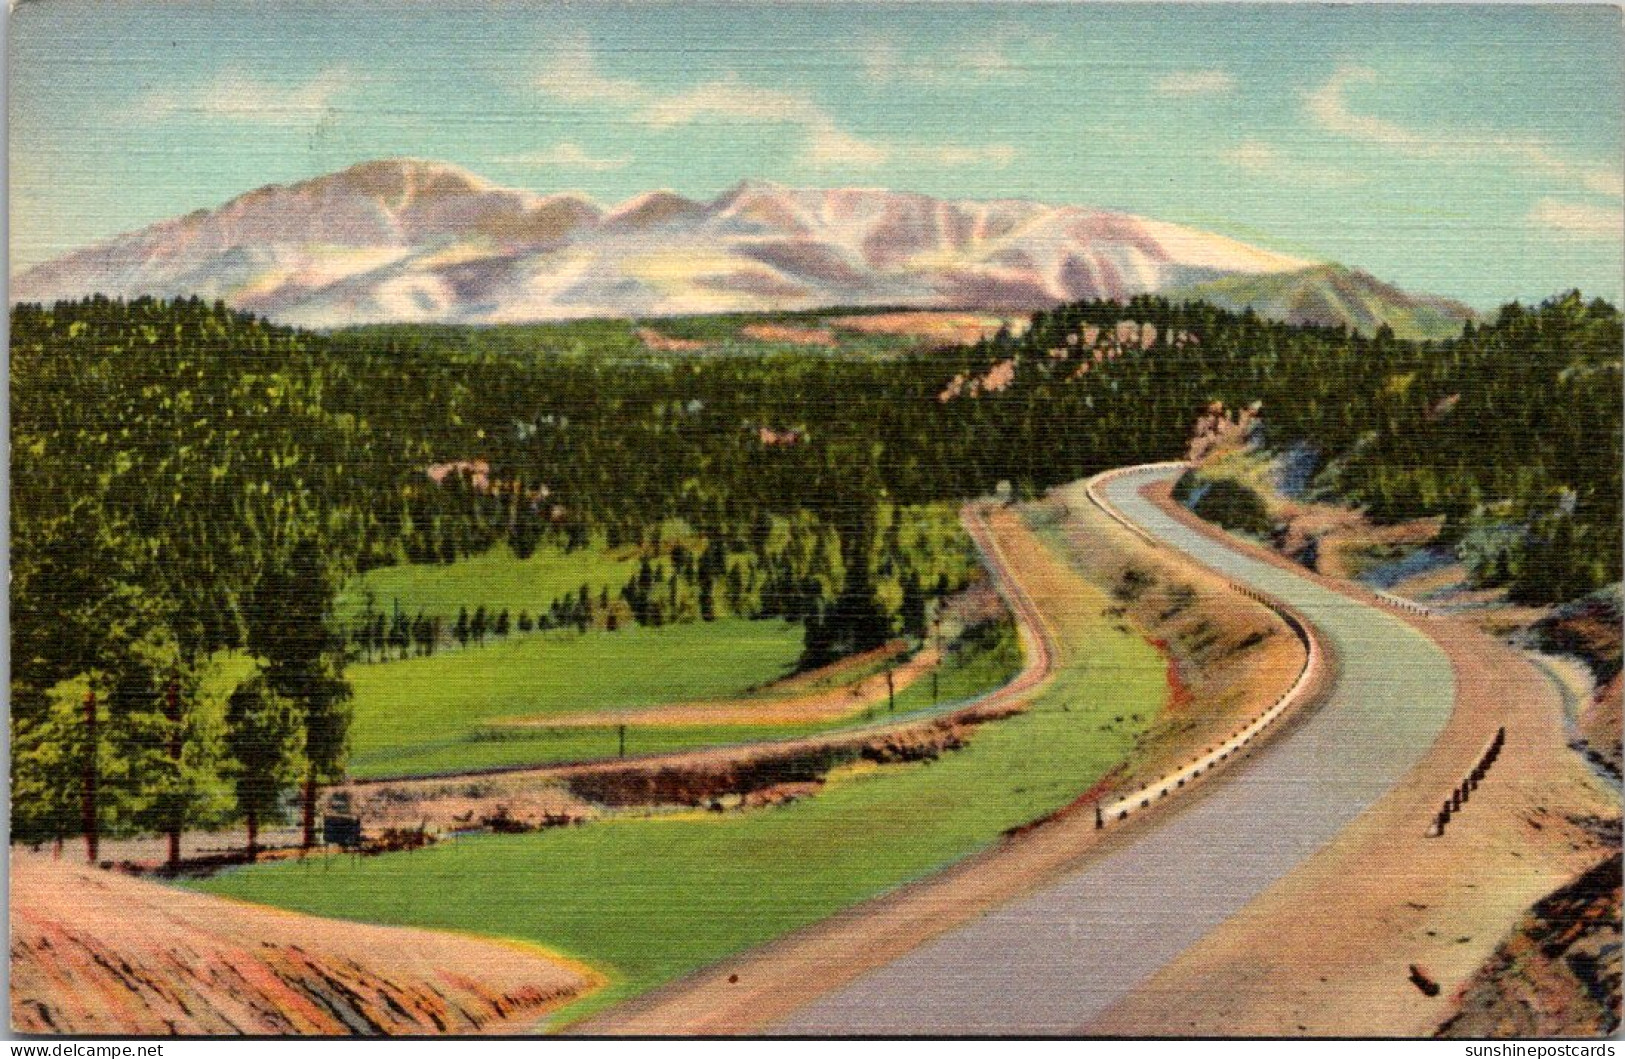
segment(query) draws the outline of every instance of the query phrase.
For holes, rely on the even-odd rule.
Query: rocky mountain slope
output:
[[[1262,316],[1299,323],[1349,327],[1371,335],[1386,323],[1401,339],[1443,339],[1459,335],[1465,322],[1476,317],[1472,309],[1462,303],[1434,296],[1410,294],[1367,273],[1333,264],[1322,264],[1291,272],[1231,276],[1167,292],[1169,296],[1204,300],[1235,312],[1250,308]]]
[[[1122,297],[1236,277],[1254,278],[1299,272],[1311,264],[1197,230],[1120,213],[1023,201],[949,201],[877,189],[807,190],[746,181],[708,202],[656,190],[608,209],[575,192],[549,195],[500,187],[455,165],[389,158],[287,186],[263,186],[212,210],[195,211],[37,266],[13,278],[12,301],[52,301],[98,293],[118,297],[199,295],[287,322],[322,327],[380,321],[498,322],[546,319],[879,305],[1025,310],[1079,298]]]

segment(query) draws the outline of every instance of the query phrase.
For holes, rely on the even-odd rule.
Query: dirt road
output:
[[[881,734],[906,731],[940,719],[972,721],[1009,710],[1051,677],[1053,670],[1053,635],[1042,612],[1031,600],[1028,587],[1011,577],[997,537],[988,527],[989,518],[1009,517],[978,505],[965,505],[960,518],[980,553],[997,591],[1011,612],[1022,648],[1023,667],[1009,682],[985,694],[870,722],[855,723],[815,735],[778,738],[714,746],[705,749],[556,764],[497,766],[456,772],[351,780],[346,786],[354,792],[381,787],[407,791],[415,787],[437,788],[459,779],[501,777],[518,784],[563,780],[578,776],[623,770],[631,766],[650,769],[703,767],[750,759],[765,753],[787,754],[816,748],[847,744]]]

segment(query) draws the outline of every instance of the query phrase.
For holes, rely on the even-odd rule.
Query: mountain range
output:
[[[1213,233],[1112,211],[1018,200],[958,201],[873,189],[810,190],[746,180],[708,202],[655,190],[608,208],[576,192],[546,195],[502,187],[453,164],[386,158],[294,184],[259,187],[213,210],[195,211],[37,265],[12,278],[11,301],[49,302],[97,293],[117,297],[197,295],[290,324],[324,328],[379,322],[501,323],[585,317],[624,317],[886,305],[1024,311],[1080,299],[1123,298],[1142,293],[1194,294],[1295,322],[1346,323],[1366,329],[1391,321],[1400,333],[1453,334],[1472,310],[1441,299],[1411,297],[1362,273],[1275,253]]]

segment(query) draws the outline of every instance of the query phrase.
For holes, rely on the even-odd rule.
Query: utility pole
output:
[[[888,665],[886,672],[886,680],[888,692],[888,712],[894,712],[895,704],[894,667]]]
[[[87,745],[84,766],[82,796],[82,824],[86,841],[87,861],[92,865],[97,864],[99,844],[97,798],[98,764],[97,703],[94,691],[87,691],[84,702]]]
[[[626,724],[621,724],[618,728],[619,752],[619,757],[624,759],[626,755]]]

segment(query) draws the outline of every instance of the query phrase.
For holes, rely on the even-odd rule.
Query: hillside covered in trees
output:
[[[394,563],[449,563],[503,545],[522,557],[543,544],[579,549],[596,540],[640,550],[644,560],[620,597],[634,621],[704,620],[717,609],[802,622],[809,666],[924,630],[927,597],[959,587],[967,570],[913,512],[1011,486],[1021,496],[1117,465],[1182,456],[1193,421],[1210,402],[1262,407],[1265,447],[1293,455],[1308,487],[1391,520],[1438,514],[1480,578],[1537,604],[1571,599],[1620,578],[1621,320],[1616,308],[1572,294],[1532,308],[1508,305],[1494,321],[1439,344],[1280,324],[1210,306],[1149,299],[1064,306],[974,345],[896,355],[784,348],[661,354],[628,343],[623,322],[482,329],[379,327],[324,334],[295,331],[198,301],[90,301],[12,309],[12,703],[14,836],[31,841],[102,829],[161,831],[277,812],[283,792],[302,787],[308,824],[316,786],[343,775],[347,744],[345,660],[376,645],[336,626],[333,600],[354,573]],[[229,687],[212,685],[208,660],[228,649],[258,660]],[[689,531],[681,553],[660,536],[676,519]]]

